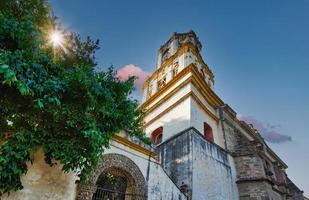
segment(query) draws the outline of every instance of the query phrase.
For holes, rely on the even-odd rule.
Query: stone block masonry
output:
[[[161,164],[163,168],[175,183],[188,194],[189,198],[193,200],[206,200],[210,199],[215,200],[224,200],[228,199],[231,200],[238,199],[237,187],[235,183],[236,177],[235,167],[231,156],[218,146],[204,139],[204,137],[194,128],[189,128],[163,143],[157,148],[160,154]]]

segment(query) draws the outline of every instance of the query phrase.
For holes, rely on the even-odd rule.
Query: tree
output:
[[[4,193],[14,190],[22,189],[21,176],[27,172],[26,162],[31,161],[30,154],[36,151],[40,146],[44,150],[46,162],[52,165],[57,161],[61,162],[64,171],[74,171],[79,174],[81,182],[85,181],[87,176],[96,165],[105,148],[107,148],[111,137],[120,130],[125,130],[130,134],[135,135],[146,141],[142,129],[142,112],[137,109],[137,102],[128,97],[132,90],[134,77],[124,82],[116,78],[112,68],[105,72],[96,72],[94,54],[98,48],[98,41],[92,41],[89,37],[84,41],[75,33],[64,33],[66,43],[65,50],[60,48],[56,50],[49,44],[48,37],[49,31],[58,26],[51,14],[48,3],[43,0],[1,0],[0,5],[0,136],[0,183],[0,196]]]

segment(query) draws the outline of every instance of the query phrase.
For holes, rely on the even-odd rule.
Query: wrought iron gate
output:
[[[146,199],[146,196],[142,195],[135,194],[129,193],[124,193],[114,190],[110,190],[98,187],[96,191],[93,195],[92,200],[129,200],[142,199]]]

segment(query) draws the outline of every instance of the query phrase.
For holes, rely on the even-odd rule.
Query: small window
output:
[[[151,135],[151,140],[153,144],[160,144],[162,142],[163,132],[163,128],[162,126],[158,128],[153,131]]]
[[[208,141],[214,142],[213,132],[211,127],[210,126],[210,125],[205,122],[204,123],[204,135],[205,139],[210,140]]]

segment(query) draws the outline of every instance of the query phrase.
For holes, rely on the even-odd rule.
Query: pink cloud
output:
[[[251,116],[244,116],[240,115],[236,117],[240,118],[239,119],[244,121],[249,124],[252,124],[255,129],[257,129],[264,139],[269,142],[276,143],[280,143],[285,142],[292,141],[292,140],[291,136],[286,135],[279,132],[273,129],[277,127],[268,123],[266,126],[265,124]]]
[[[150,73],[146,72],[138,66],[137,66],[133,64],[128,64],[118,70],[116,76],[121,80],[127,80],[130,76],[134,76],[138,79],[135,80],[135,84],[138,84],[136,85],[141,86],[146,79],[148,78],[149,74]]]

